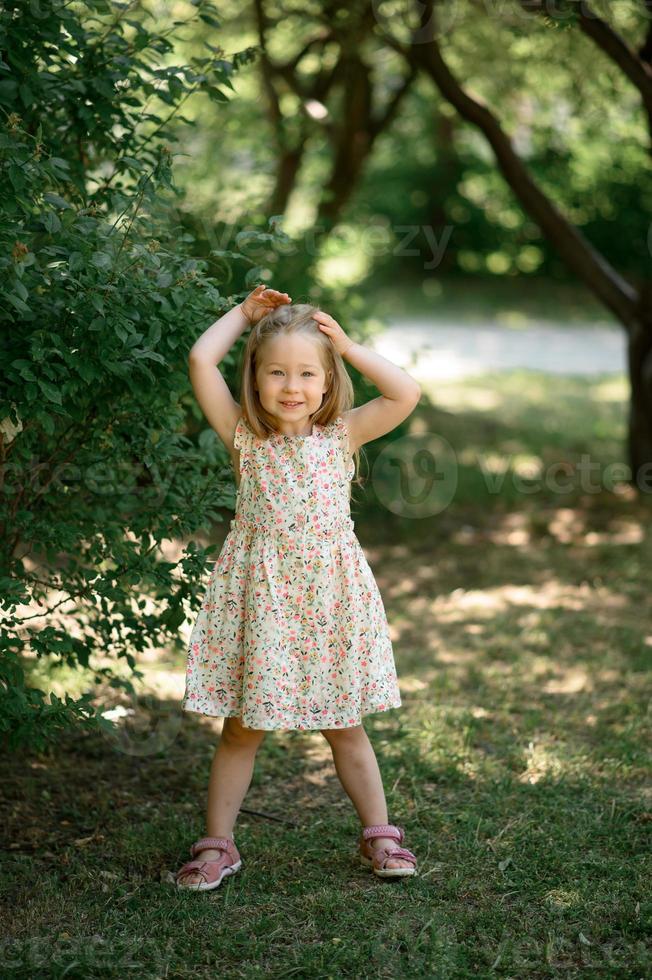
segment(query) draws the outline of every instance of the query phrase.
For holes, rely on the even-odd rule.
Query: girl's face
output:
[[[262,407],[275,419],[278,429],[286,434],[300,434],[310,422],[308,418],[320,408],[323,394],[328,390],[329,380],[320,359],[318,346],[308,338],[299,334],[276,336],[265,341],[259,353],[255,381]]]

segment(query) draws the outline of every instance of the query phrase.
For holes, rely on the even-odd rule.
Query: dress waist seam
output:
[[[350,517],[340,520],[326,528],[317,528],[305,522],[298,522],[291,527],[275,525],[264,522],[256,522],[240,516],[235,516],[230,523],[230,529],[235,530],[239,529],[251,533],[258,531],[267,534],[275,534],[292,537],[300,536],[331,537],[347,531],[354,531],[355,521]]]

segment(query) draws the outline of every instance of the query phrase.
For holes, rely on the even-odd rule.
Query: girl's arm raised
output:
[[[250,324],[249,320],[244,313],[242,304],[238,304],[218,319],[204,331],[189,351],[189,360],[201,360],[216,365],[221,361]]]
[[[412,413],[421,396],[421,387],[408,373],[381,355],[358,343],[350,341],[338,323],[329,315],[320,310],[314,318],[342,356],[366,377],[373,382],[383,394],[363,405],[343,413],[349,436],[349,450],[351,454],[362,445],[391,431]]]
[[[264,284],[256,287],[242,303],[237,305],[212,324],[193,345],[189,353],[189,375],[196,398],[206,418],[232,454],[236,423],[241,413],[241,406],[232,396],[227,384],[217,366],[244,331],[272,309],[291,301],[288,294],[269,289]]]
[[[250,324],[239,303],[216,321],[203,333],[190,350],[188,358],[189,375],[195,396],[208,422],[222,440],[229,452],[232,453],[236,423],[241,413],[241,407],[233,397],[227,384],[217,365]]]

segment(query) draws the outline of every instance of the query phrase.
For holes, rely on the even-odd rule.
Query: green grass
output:
[[[381,504],[360,519],[392,530],[394,535],[434,545],[448,527],[458,527],[464,517],[472,525],[498,519],[510,512],[515,525],[524,525],[530,533],[546,537],[556,512],[576,508],[575,523],[583,521],[589,512],[593,522],[619,520],[628,523],[633,494],[624,482],[629,470],[626,453],[627,382],[622,376],[562,377],[521,369],[503,373],[490,373],[457,381],[423,382],[422,404],[399,431],[363,447],[361,472],[366,479],[366,492],[354,487],[355,501]],[[401,494],[396,461],[403,459],[411,493]],[[434,474],[444,475],[422,502],[419,491]],[[418,451],[426,451],[427,460],[418,460]],[[642,501],[643,514],[648,502]]]
[[[615,326],[615,318],[582,284],[560,282],[544,278],[521,276],[464,276],[455,277],[423,274],[410,280],[402,275],[400,286],[384,272],[379,276],[371,277],[363,283],[361,290],[368,311],[384,320],[408,317],[448,317],[460,324],[492,319],[504,326],[516,329],[526,328],[530,319],[550,320],[575,326],[602,324]]]
[[[390,476],[374,475],[353,517],[382,592],[392,628],[403,706],[365,719],[383,774],[391,820],[407,828],[406,845],[419,856],[419,877],[384,882],[356,863],[357,817],[337,778],[327,744],[319,733],[269,733],[258,753],[254,779],[235,830],[244,869],[212,893],[177,893],[169,880],[203,829],[206,782],[219,726],[190,715],[169,729],[164,751],[126,753],[107,737],[68,737],[46,754],[15,756],[2,761],[4,826],[8,839],[2,874],[5,917],[0,975],[10,977],[378,977],[641,978],[651,974],[649,865],[650,797],[650,505],[624,488],[557,492],[543,481],[536,493],[520,493],[507,482],[497,494],[488,492],[473,454],[491,453],[495,461],[576,459],[586,450],[603,466],[623,458],[624,384],[603,379],[564,381],[521,372],[441,386],[415,412],[404,440],[437,432],[455,448],[459,467],[458,493],[443,511],[420,519],[379,506]],[[366,448],[370,466],[385,446],[381,441]],[[174,700],[160,703],[161,718],[175,714]]]

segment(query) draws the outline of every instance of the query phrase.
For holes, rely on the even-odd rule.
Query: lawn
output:
[[[452,500],[438,505],[396,492],[397,470],[383,464],[384,441],[366,446],[367,488],[355,490],[355,525],[385,599],[401,686],[402,708],[364,719],[384,776],[390,820],[406,828],[406,844],[419,858],[419,876],[383,882],[356,862],[358,819],[337,778],[327,744],[319,733],[269,732],[259,752],[252,785],[235,829],[244,869],[214,891],[202,894],[175,891],[170,876],[188,858],[189,844],[202,834],[207,777],[221,722],[179,712],[178,694],[183,658],[149,661],[151,687],[143,702],[144,731],[132,728],[123,741],[106,736],[66,738],[48,752],[3,759],[3,824],[7,837],[1,884],[5,911],[2,976],[13,977],[411,977],[642,977],[651,975],[649,835],[652,817],[650,794],[650,502],[611,476],[623,461],[626,384],[616,377],[563,379],[522,371],[436,386],[394,440],[407,455],[424,448],[456,483]],[[596,466],[589,487],[575,468],[585,455]]]

